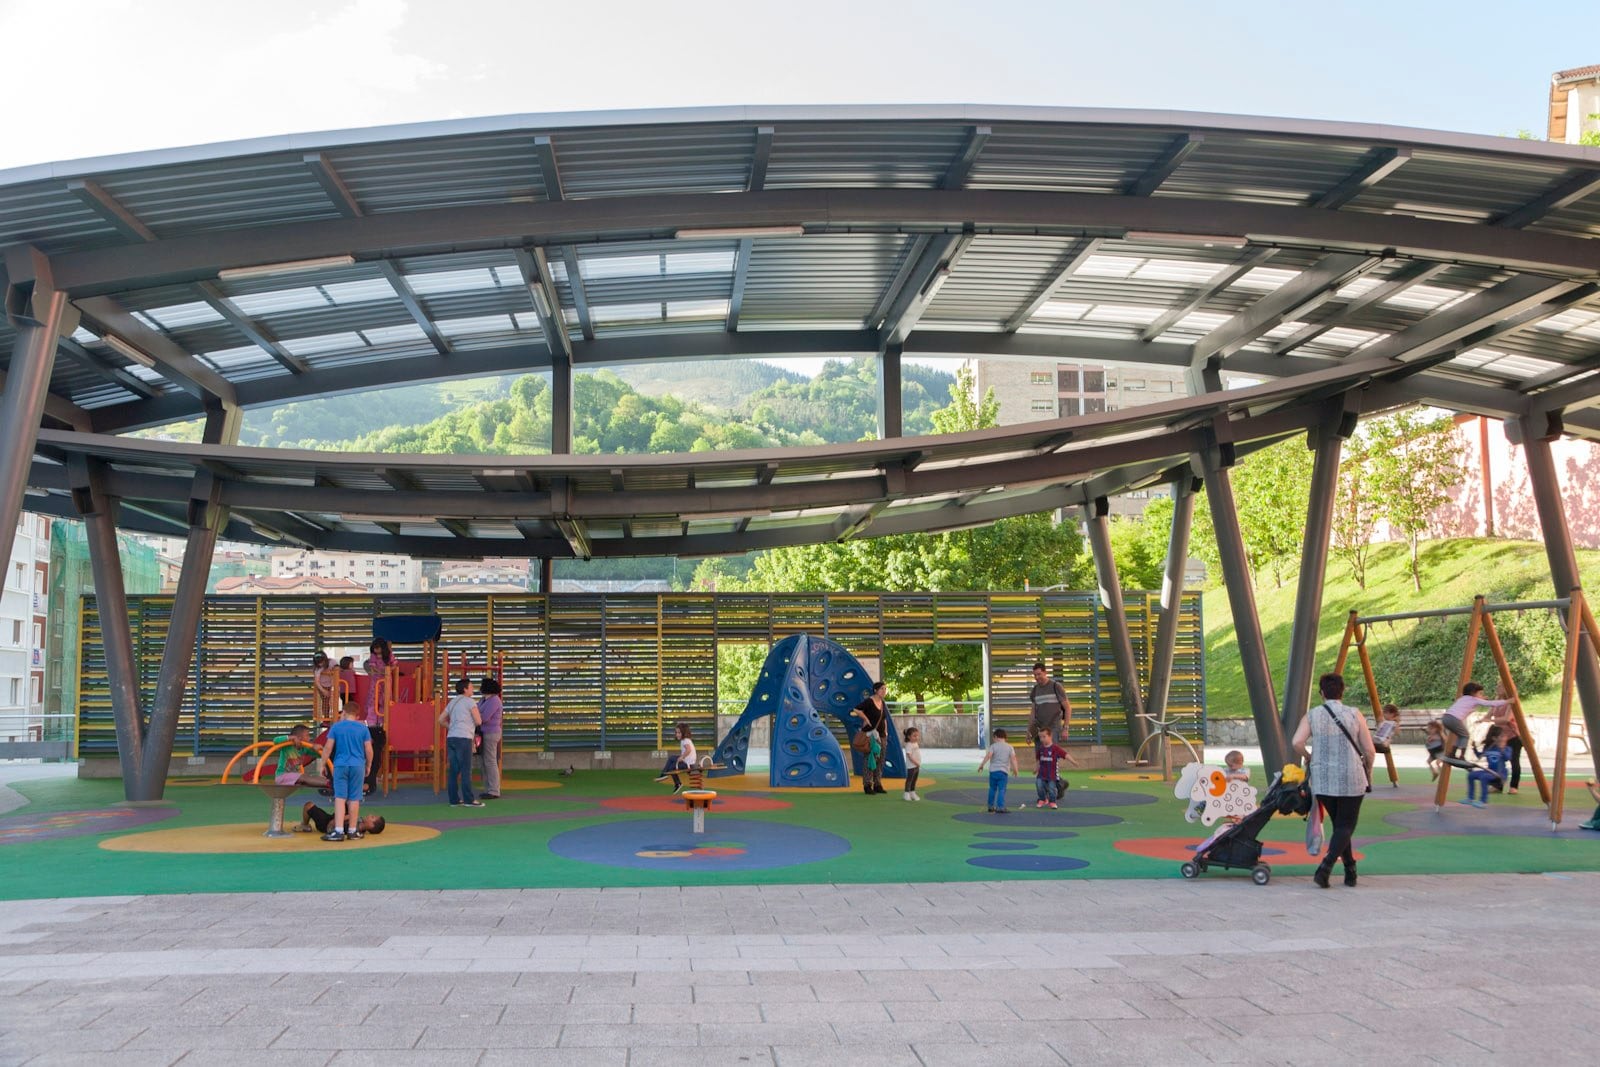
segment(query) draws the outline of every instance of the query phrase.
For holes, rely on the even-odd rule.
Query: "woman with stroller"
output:
[[[1308,710],[1294,734],[1292,745],[1296,753],[1304,757],[1310,742],[1309,779],[1314,801],[1327,811],[1333,825],[1325,856],[1312,878],[1318,887],[1328,888],[1334,859],[1342,860],[1345,886],[1357,885],[1357,872],[1352,840],[1364,794],[1370,790],[1370,770],[1375,758],[1375,748],[1363,714],[1341,703],[1346,684],[1340,674],[1328,673],[1319,678],[1319,688],[1324,701]]]

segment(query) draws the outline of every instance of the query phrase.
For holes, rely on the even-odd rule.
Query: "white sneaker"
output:
[[[903,799],[908,802],[914,800],[914,795],[910,792],[903,792]]]
[[[921,798],[918,792],[913,791],[911,796],[914,801],[920,802]]]

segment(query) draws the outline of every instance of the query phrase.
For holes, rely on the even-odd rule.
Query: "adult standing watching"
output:
[[[364,719],[370,734],[374,750],[374,758],[364,785],[364,793],[371,794],[376,788],[376,778],[382,763],[387,744],[385,724],[387,711],[397,695],[387,689],[389,672],[394,663],[393,648],[387,639],[375,638],[369,647],[369,656],[363,666],[371,681],[366,694],[364,706]],[[379,700],[379,686],[384,688],[383,698]]]
[[[480,690],[484,698],[479,705],[481,724],[481,743],[479,753],[482,761],[484,790],[481,795],[482,799],[499,799],[501,786],[501,757],[503,706],[501,695],[501,682],[493,675],[486,675],[482,681]]]
[[[887,756],[887,734],[886,683],[880,680],[875,682],[871,692],[853,711],[853,715],[861,720],[863,729],[878,734],[882,755]],[[887,791],[881,786],[883,756],[880,757],[875,768],[867,770],[863,777],[863,792],[869,795],[883,794]]]
[[[1376,751],[1363,713],[1341,703],[1346,684],[1340,674],[1323,674],[1318,683],[1324,702],[1309,709],[1296,730],[1292,742],[1295,752],[1304,757],[1310,742],[1309,780],[1311,792],[1332,819],[1332,830],[1325,857],[1312,876],[1316,885],[1327,888],[1334,859],[1342,860],[1345,886],[1356,886],[1357,874],[1352,841],[1363,799],[1370,786],[1370,772]]]
[[[1037,747],[1041,731],[1049,731],[1053,739],[1064,745],[1066,741],[1071,719],[1071,707],[1063,686],[1049,674],[1043,661],[1033,664],[1034,684],[1030,692],[1031,714],[1028,733],[1031,740]]]

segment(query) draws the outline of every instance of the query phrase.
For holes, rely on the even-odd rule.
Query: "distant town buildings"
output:
[[[241,595],[264,596],[287,595],[346,595],[367,593],[367,587],[355,581],[344,578],[308,576],[276,577],[251,575],[224,577],[216,582],[215,592],[220,595]]]
[[[50,520],[24,511],[19,518],[14,546],[0,588],[0,741],[41,740],[45,673],[45,641],[49,584]]]
[[[1552,75],[1548,116],[1547,138],[1551,141],[1572,144],[1584,143],[1585,135],[1600,136],[1600,64],[1556,72]]]
[[[491,557],[478,561],[453,561],[423,562],[422,567],[424,586],[429,591],[440,593],[526,593],[530,588],[531,561],[525,558],[499,558]]]
[[[270,552],[270,576],[276,578],[337,578],[349,581],[372,593],[416,592],[421,590],[422,565],[419,561],[396,555],[382,555],[281,548]]]

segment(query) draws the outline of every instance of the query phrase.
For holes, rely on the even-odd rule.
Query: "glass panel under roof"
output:
[[[506,314],[491,315],[439,320],[435,324],[445,336],[455,336],[479,333],[487,333],[508,331],[514,329],[515,325],[510,315]]]
[[[314,355],[337,351],[363,348],[367,345],[359,333],[351,332],[336,333],[289,339],[281,339],[279,343],[288,351],[296,356]]]
[[[161,328],[168,330],[222,320],[223,316],[210,305],[204,302],[198,301],[179,305],[148,309],[144,314],[158,323]]]
[[[1084,320],[1090,322],[1106,322],[1140,324],[1150,324],[1162,314],[1161,308],[1126,305],[1096,305],[1083,316]]]
[[[1142,280],[1187,282],[1196,284],[1208,281],[1229,267],[1224,264],[1151,259],[1133,272],[1132,276]]]
[[[375,345],[397,344],[421,340],[426,336],[424,330],[414,323],[370,328],[360,331],[369,343]]]
[[[313,307],[326,307],[330,305],[329,299],[315,287],[300,287],[298,288],[232,296],[228,298],[241,312],[251,317]]]
[[[666,318],[675,320],[694,319],[713,319],[726,318],[729,312],[729,300],[697,300],[669,301],[666,306]]]
[[[1424,310],[1440,310],[1470,295],[1463,291],[1428,285],[1413,285],[1382,301],[1384,305]]]
[[[674,274],[728,273],[734,269],[735,253],[730,250],[720,251],[686,252],[670,253],[665,256],[666,274]]]
[[[1324,332],[1315,339],[1317,343],[1354,348],[1365,344],[1381,336],[1387,336],[1375,331],[1345,327],[1335,327]]]
[[[81,344],[89,344],[97,342],[100,340],[99,336],[80,326],[75,328],[71,336],[71,338]]]
[[[1222,313],[1208,312],[1194,312],[1185,316],[1174,325],[1174,329],[1204,333],[1208,333],[1230,320],[1230,316]]]
[[[1075,274],[1083,276],[1125,278],[1131,275],[1141,264],[1140,260],[1126,257],[1099,255],[1092,255],[1081,264]]]
[[[212,364],[216,369],[224,371],[259,361],[265,354],[261,349],[253,345],[250,345],[204,353],[203,358]]]
[[[335,304],[340,305],[396,299],[397,293],[386,278],[375,278],[355,281],[327,284],[320,287],[324,294]]]
[[[1278,268],[1257,267],[1247,273],[1237,281],[1233,283],[1233,287],[1268,291],[1277,289],[1297,277],[1300,272]]]
[[[496,276],[487,268],[410,274],[406,280],[414,292],[420,295],[429,295],[497,288]]]
[[[1035,314],[1034,318],[1041,318],[1063,320],[1075,320],[1081,318],[1091,309],[1092,305],[1058,301],[1046,301]]]
[[[654,302],[643,303],[603,305],[591,307],[591,317],[594,323],[603,324],[625,322],[658,321],[662,318],[662,304]]]

